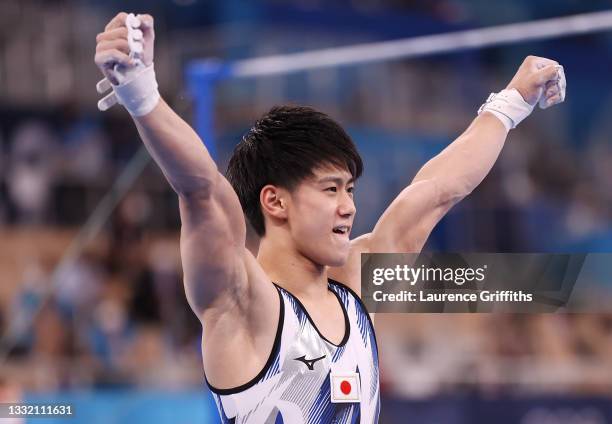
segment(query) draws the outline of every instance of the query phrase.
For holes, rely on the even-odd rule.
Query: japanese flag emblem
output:
[[[333,373],[330,375],[331,393],[331,403],[341,403],[360,402],[360,394],[359,377],[358,373]]]

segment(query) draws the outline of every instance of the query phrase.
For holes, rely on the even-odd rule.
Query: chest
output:
[[[341,345],[348,330],[348,317],[344,306],[333,294],[331,298],[324,302],[303,302],[302,305],[310,323],[323,339],[335,345]]]

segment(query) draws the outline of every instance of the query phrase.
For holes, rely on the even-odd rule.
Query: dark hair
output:
[[[260,119],[254,125],[235,148],[228,165],[226,176],[236,192],[238,196],[245,215],[258,235],[262,237],[265,233],[264,217],[260,207],[260,193],[262,188],[269,183],[291,191],[304,179],[312,176],[316,167],[331,165],[347,169],[356,180],[361,175],[363,167],[362,160],[352,140],[339,124],[323,113],[309,107],[284,105],[274,107]]]

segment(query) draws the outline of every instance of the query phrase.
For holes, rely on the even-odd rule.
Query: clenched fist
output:
[[[128,41],[128,29],[126,25],[127,13],[121,12],[114,17],[106,26],[104,32],[98,34],[96,38],[96,47],[95,62],[107,79],[114,84],[118,83],[116,76],[112,72],[118,64],[120,68],[128,69],[135,65],[135,54],[147,66],[152,65],[154,54],[154,22],[153,17],[147,14],[136,15],[141,24],[135,32],[135,39],[142,44],[142,52],[137,52],[131,51]]]
[[[153,18],[149,15],[144,14],[140,15],[129,14],[122,12],[115,16],[108,24],[103,32],[97,35],[95,62],[105,76],[96,86],[97,91],[102,94],[110,90],[110,93],[98,101],[98,109],[104,111],[118,103],[124,106],[127,111],[133,116],[139,117],[150,113],[159,103],[160,97],[153,64],[154,46],[154,39]]]
[[[523,62],[515,75],[507,87],[507,89],[516,89],[521,95],[526,102],[533,106],[539,101],[542,108],[546,108],[563,101],[565,94],[565,79],[563,73],[563,67],[556,61],[541,57],[533,56],[528,56]]]

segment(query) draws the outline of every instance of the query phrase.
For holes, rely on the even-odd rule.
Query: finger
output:
[[[547,89],[551,87],[556,86],[558,84],[558,80],[552,79],[554,80],[550,80],[545,83],[545,88]]]
[[[111,49],[98,52],[95,56],[95,62],[98,66],[103,67],[111,67],[117,63],[121,64],[125,66],[129,66],[133,64],[132,59],[126,54],[116,49]]]
[[[148,29],[153,28],[154,20],[154,19],[151,15],[147,14],[138,14],[137,17],[140,21],[141,25],[141,29]]]
[[[96,46],[96,52],[102,52],[106,50],[110,50],[114,49],[129,55],[130,51],[130,47],[128,41],[124,39],[118,39],[110,41],[103,41],[99,42]]]
[[[128,31],[126,27],[120,27],[111,30],[100,33],[96,36],[96,41],[99,42],[105,40],[109,41],[116,39],[127,39]]]
[[[101,79],[96,85],[96,88],[97,92],[101,94],[107,91],[112,88],[111,82],[106,78]]]
[[[542,107],[542,109],[545,109],[557,104],[563,102],[564,99],[562,97],[560,93],[558,93],[554,95],[548,98],[547,98]]]
[[[549,97],[554,94],[554,93],[559,91],[559,88],[556,80],[551,80],[547,82],[546,82],[544,86],[544,89],[542,95],[543,98]]]
[[[112,92],[100,100],[99,100],[97,104],[99,110],[101,111],[105,111],[107,110],[118,102],[116,96],[114,92]]]
[[[558,66],[554,64],[550,64],[535,72],[535,82],[539,85],[543,85],[549,81],[554,80],[559,80],[559,75]]]
[[[566,79],[563,66],[559,65],[558,68],[559,76],[559,80],[558,84],[562,93],[565,93],[566,87]]]
[[[545,98],[548,98],[554,95],[559,94],[561,90],[560,89],[556,83],[555,83],[545,90],[544,95]]]
[[[124,28],[128,14],[124,12],[120,12],[109,22],[105,28],[105,31],[108,31],[112,29],[118,28],[123,26]]]
[[[139,14],[137,16],[141,23],[140,29],[143,33],[143,37],[147,40],[151,39],[154,35],[154,19],[151,15],[147,14]]]
[[[534,64],[536,69],[541,69],[547,67],[545,66],[554,65],[558,65],[558,62],[554,61],[554,60],[543,57],[535,56],[530,56],[531,59]]]

